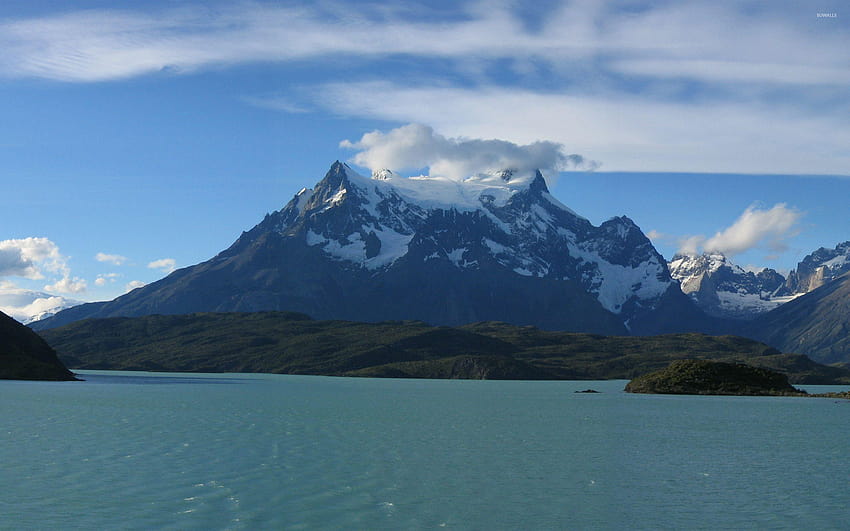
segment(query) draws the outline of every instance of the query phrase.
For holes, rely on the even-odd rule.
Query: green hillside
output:
[[[0,313],[0,379],[43,380],[75,380],[74,375],[63,366],[58,359],[56,353],[49,347],[47,343],[34,332],[3,313]]]
[[[70,368],[81,369],[102,369],[207,372],[253,372],[353,376],[435,378],[536,379],[627,379],[665,367],[675,359],[707,359],[745,363],[781,371],[794,383],[850,383],[850,370],[816,364],[804,356],[782,354],[764,344],[738,337],[680,334],[646,337],[626,337],[554,332],[493,322],[478,323],[460,327],[434,327],[418,321],[367,323],[344,321],[317,321],[301,314],[278,312],[252,313],[211,313],[84,320],[41,333]]]

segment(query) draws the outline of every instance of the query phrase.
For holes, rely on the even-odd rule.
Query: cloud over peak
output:
[[[680,242],[679,253],[693,255],[702,252],[718,252],[728,256],[734,256],[758,248],[775,253],[784,252],[787,248],[787,240],[798,233],[798,223],[803,213],[780,202],[769,209],[760,208],[756,205],[752,205],[745,210],[733,224],[709,238],[700,235],[685,237]]]
[[[457,180],[479,173],[510,169],[525,173],[539,169],[547,178],[554,178],[558,172],[572,168],[593,169],[597,164],[586,160],[580,155],[566,153],[563,144],[547,141],[538,141],[524,145],[502,140],[490,139],[448,138],[437,133],[429,126],[417,123],[412,123],[386,132],[376,131],[364,134],[358,141],[345,140],[340,143],[341,147],[358,151],[352,159],[354,163],[371,169],[414,170],[428,168],[431,175],[446,177]]]

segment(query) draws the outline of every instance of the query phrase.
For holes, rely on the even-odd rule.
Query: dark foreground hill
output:
[[[45,380],[75,380],[74,375],[62,365],[58,359],[54,350],[40,337],[36,333],[4,314],[0,312],[0,379]]]
[[[797,383],[850,383],[850,370],[818,365],[804,356],[783,354],[763,344],[739,337],[678,334],[648,337],[629,337],[543,331],[532,326],[521,327],[489,321],[460,327],[434,327],[418,321],[395,321],[375,323],[313,320],[302,314],[278,312],[214,313],[126,318],[92,319],[41,332],[68,365],[78,369],[106,369],[213,372],[244,372],[387,377],[510,379],[626,379],[667,366],[672,360],[692,358],[743,362],[780,371]]]

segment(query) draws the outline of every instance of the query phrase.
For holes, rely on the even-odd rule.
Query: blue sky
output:
[[[415,123],[439,139],[499,139],[522,146],[547,140],[564,155],[581,154],[585,163],[550,167],[550,187],[560,200],[595,223],[623,213],[636,221],[668,259],[680,248],[726,250],[738,264],[789,269],[812,250],[850,239],[850,13],[845,2],[716,2],[558,1],[392,2],[6,1],[0,7],[0,173],[5,188],[0,200],[0,289],[27,288],[81,300],[104,300],[214,255],[304,187],[316,183],[334,160],[395,161],[402,174],[423,168],[424,148],[412,159],[403,158],[393,140]],[[374,130],[382,132],[382,152],[363,137]],[[444,167],[435,159],[424,166]]]

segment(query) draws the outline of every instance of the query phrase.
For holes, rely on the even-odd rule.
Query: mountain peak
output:
[[[748,271],[735,264],[722,253],[717,251],[710,251],[699,254],[676,254],[668,265],[672,277],[679,281],[682,291],[691,297],[694,302],[710,315],[739,319],[748,319],[775,308],[788,300],[784,277],[775,271],[765,268],[758,272]]]
[[[337,160],[314,189],[303,189],[281,210],[271,214],[220,255],[160,284],[154,283],[110,304],[134,311],[174,311],[292,309],[321,318],[419,318],[441,323],[459,323],[490,319],[542,324],[549,326],[626,332],[626,326],[657,326],[649,315],[666,304],[679,304],[664,296],[678,287],[672,282],[665,261],[630,218],[616,218],[598,227],[570,210],[551,195],[540,171],[503,170],[476,174],[461,180],[440,176],[403,177],[380,169],[369,179]],[[182,285],[179,300],[173,295],[169,283]],[[65,316],[82,315],[87,308]]]
[[[539,170],[535,170],[535,173],[532,181],[529,186],[529,190],[535,193],[550,193],[547,185],[545,179],[542,174]]]
[[[372,171],[372,179],[379,180],[387,180],[393,177],[395,175],[391,170],[384,168],[377,170]]]
[[[790,291],[800,294],[809,292],[850,271],[850,241],[837,244],[835,248],[820,248],[808,255],[798,263],[796,269],[789,274],[787,286]]]

